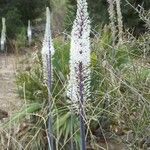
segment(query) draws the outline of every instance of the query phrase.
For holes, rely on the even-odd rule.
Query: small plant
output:
[[[16,36],[16,38],[14,42],[15,46],[15,50],[16,54],[21,53],[19,52],[24,52],[25,50],[26,43],[27,39],[26,34],[26,29],[27,28],[23,27],[19,29],[19,32]]]

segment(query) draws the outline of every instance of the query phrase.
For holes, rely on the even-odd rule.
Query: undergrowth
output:
[[[95,35],[92,39],[92,51],[91,58],[92,62],[91,67],[92,71],[91,86],[92,95],[90,100],[86,103],[86,119],[87,147],[95,150],[101,148],[101,143],[99,143],[99,139],[104,139],[105,143],[108,140],[117,141],[116,144],[121,143],[129,150],[138,150],[141,148],[146,149],[148,146],[149,127],[150,101],[150,64],[149,60],[150,52],[150,48],[147,39],[149,39],[149,35],[145,34],[137,39],[128,37],[131,36],[126,33],[124,43],[114,46],[112,46],[112,40],[109,28],[101,31],[101,35]],[[32,55],[30,59],[34,58],[32,62],[31,69],[19,72],[18,73],[16,81],[20,97],[26,101],[26,107],[15,115],[6,123],[2,125],[1,136],[2,144],[1,148],[15,149],[16,150],[21,148],[33,150],[37,149],[42,150],[47,148],[47,130],[46,125],[48,117],[47,112],[48,111],[47,104],[47,88],[43,81],[41,57],[40,50]],[[56,51],[53,61],[54,73],[53,79],[52,102],[54,135],[56,149],[61,150],[70,150],[73,146],[75,150],[80,149],[79,117],[76,108],[71,107],[69,100],[67,98],[65,89],[67,82],[69,70],[69,51],[70,47],[69,42],[62,37],[58,37],[54,39],[54,44]]]

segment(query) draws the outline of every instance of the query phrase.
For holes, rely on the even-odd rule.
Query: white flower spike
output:
[[[1,38],[1,50],[4,51],[6,42],[6,29],[5,18],[2,18],[2,25]]]
[[[32,34],[31,23],[29,19],[28,22],[27,34],[29,45],[31,45],[32,39]]]
[[[49,150],[53,150],[53,138],[52,133],[53,135],[52,124],[52,117],[51,112],[52,114],[51,95],[52,79],[53,70],[52,65],[52,60],[54,53],[54,49],[51,36],[50,21],[50,11],[48,7],[46,9],[46,25],[44,38],[43,43],[42,51],[41,54],[42,52],[43,69],[44,82],[47,84],[48,92],[48,100],[49,110],[48,114],[49,112],[48,121],[48,148]]]
[[[81,75],[82,77],[82,84],[83,96],[83,101],[87,100],[89,98],[90,94],[90,67],[89,69],[90,63],[90,52],[91,54],[90,47],[90,25],[89,16],[87,10],[87,4],[86,0],[78,0],[77,3],[77,11],[76,18],[74,22],[72,31],[71,36],[71,40],[70,59],[70,76],[68,85],[67,90],[67,96],[74,102],[80,101],[79,100],[80,87],[79,82]]]
[[[52,56],[54,55],[54,49],[52,40],[51,35],[50,20],[50,11],[48,7],[46,9],[46,25],[44,38],[43,42],[42,53],[41,51],[42,55],[43,67],[44,78],[47,80],[48,75],[48,71],[47,66],[48,68],[47,60],[51,60],[50,61],[51,64]],[[53,65],[49,64],[51,66]],[[52,67],[51,70],[52,72]]]

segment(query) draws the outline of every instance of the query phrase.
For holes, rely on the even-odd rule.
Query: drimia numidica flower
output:
[[[2,25],[1,38],[1,50],[4,51],[6,42],[6,29],[5,18],[2,18]]]
[[[79,101],[79,98],[80,88],[79,82],[82,82],[83,97],[83,101],[87,100],[89,98],[90,94],[90,67],[89,69],[90,63],[90,25],[89,16],[87,10],[87,4],[86,0],[78,0],[77,3],[77,11],[76,18],[74,22],[72,31],[71,36],[71,40],[70,59],[70,75],[68,84],[67,89],[67,95],[71,100],[71,101],[75,102]],[[81,79],[82,81],[79,80]]]
[[[48,90],[48,100],[49,110],[48,114],[49,112],[48,123],[48,146],[49,148],[47,149],[51,149],[53,150],[53,138],[52,133],[53,135],[52,124],[52,120],[53,120],[52,116],[51,112],[52,114],[51,95],[52,79],[52,60],[54,53],[54,49],[51,36],[50,21],[50,11],[48,7],[46,9],[46,26],[44,38],[43,42],[42,53],[41,51],[42,55],[43,69],[44,82],[47,84]]]
[[[28,41],[29,45],[31,45],[32,39],[32,33],[31,24],[30,20],[28,20],[28,24],[27,33]]]
[[[70,76],[68,85],[67,90],[67,94],[73,103],[73,106],[75,103],[75,107],[79,108],[80,126],[80,131],[81,139],[80,137],[81,143],[81,150],[86,150],[86,145],[85,126],[85,116],[84,107],[85,101],[89,99],[90,93],[90,44],[90,25],[89,16],[87,10],[87,4],[86,0],[78,0],[77,3],[77,11],[76,18],[74,22],[72,31],[71,36],[71,40],[70,59]],[[76,106],[76,102],[78,102],[77,104]]]
[[[44,38],[43,42],[42,53],[41,51],[42,55],[43,69],[44,79],[47,80],[48,76],[48,64],[51,69],[51,75],[52,73],[52,64],[51,59],[52,61],[52,57],[54,54],[54,49],[52,40],[51,35],[50,20],[50,11],[48,7],[46,9],[46,25]],[[50,64],[49,65],[47,61],[49,61]]]

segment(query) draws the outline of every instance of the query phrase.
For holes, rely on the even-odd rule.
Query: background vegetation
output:
[[[6,17],[7,23],[6,21],[7,27],[7,35],[11,38],[16,38],[14,37],[22,31],[20,31],[23,27],[27,27],[27,23],[30,19],[34,24],[36,19],[43,17],[43,13],[46,6],[50,6],[51,8],[53,20],[54,25],[53,26],[54,30],[52,31],[59,33],[65,30],[70,31],[72,24],[73,21],[75,17],[76,5],[76,0],[41,0],[31,0],[33,1],[27,0],[1,0],[0,3],[0,18],[2,17]],[[150,4],[149,0],[144,0],[140,1],[136,0],[130,0],[128,1],[125,0],[121,1],[121,9],[123,16],[123,21],[126,29],[130,29],[134,34],[138,35],[146,31],[145,27],[145,23],[138,17],[138,13],[128,4],[131,3],[135,8],[139,8],[138,5],[142,6],[144,10],[148,10],[150,8]],[[92,21],[93,30],[97,30],[102,26],[109,23],[108,4],[109,3],[105,0],[98,0],[94,3],[93,0],[88,0],[90,16]],[[1,23],[0,25],[0,30],[1,28]]]

